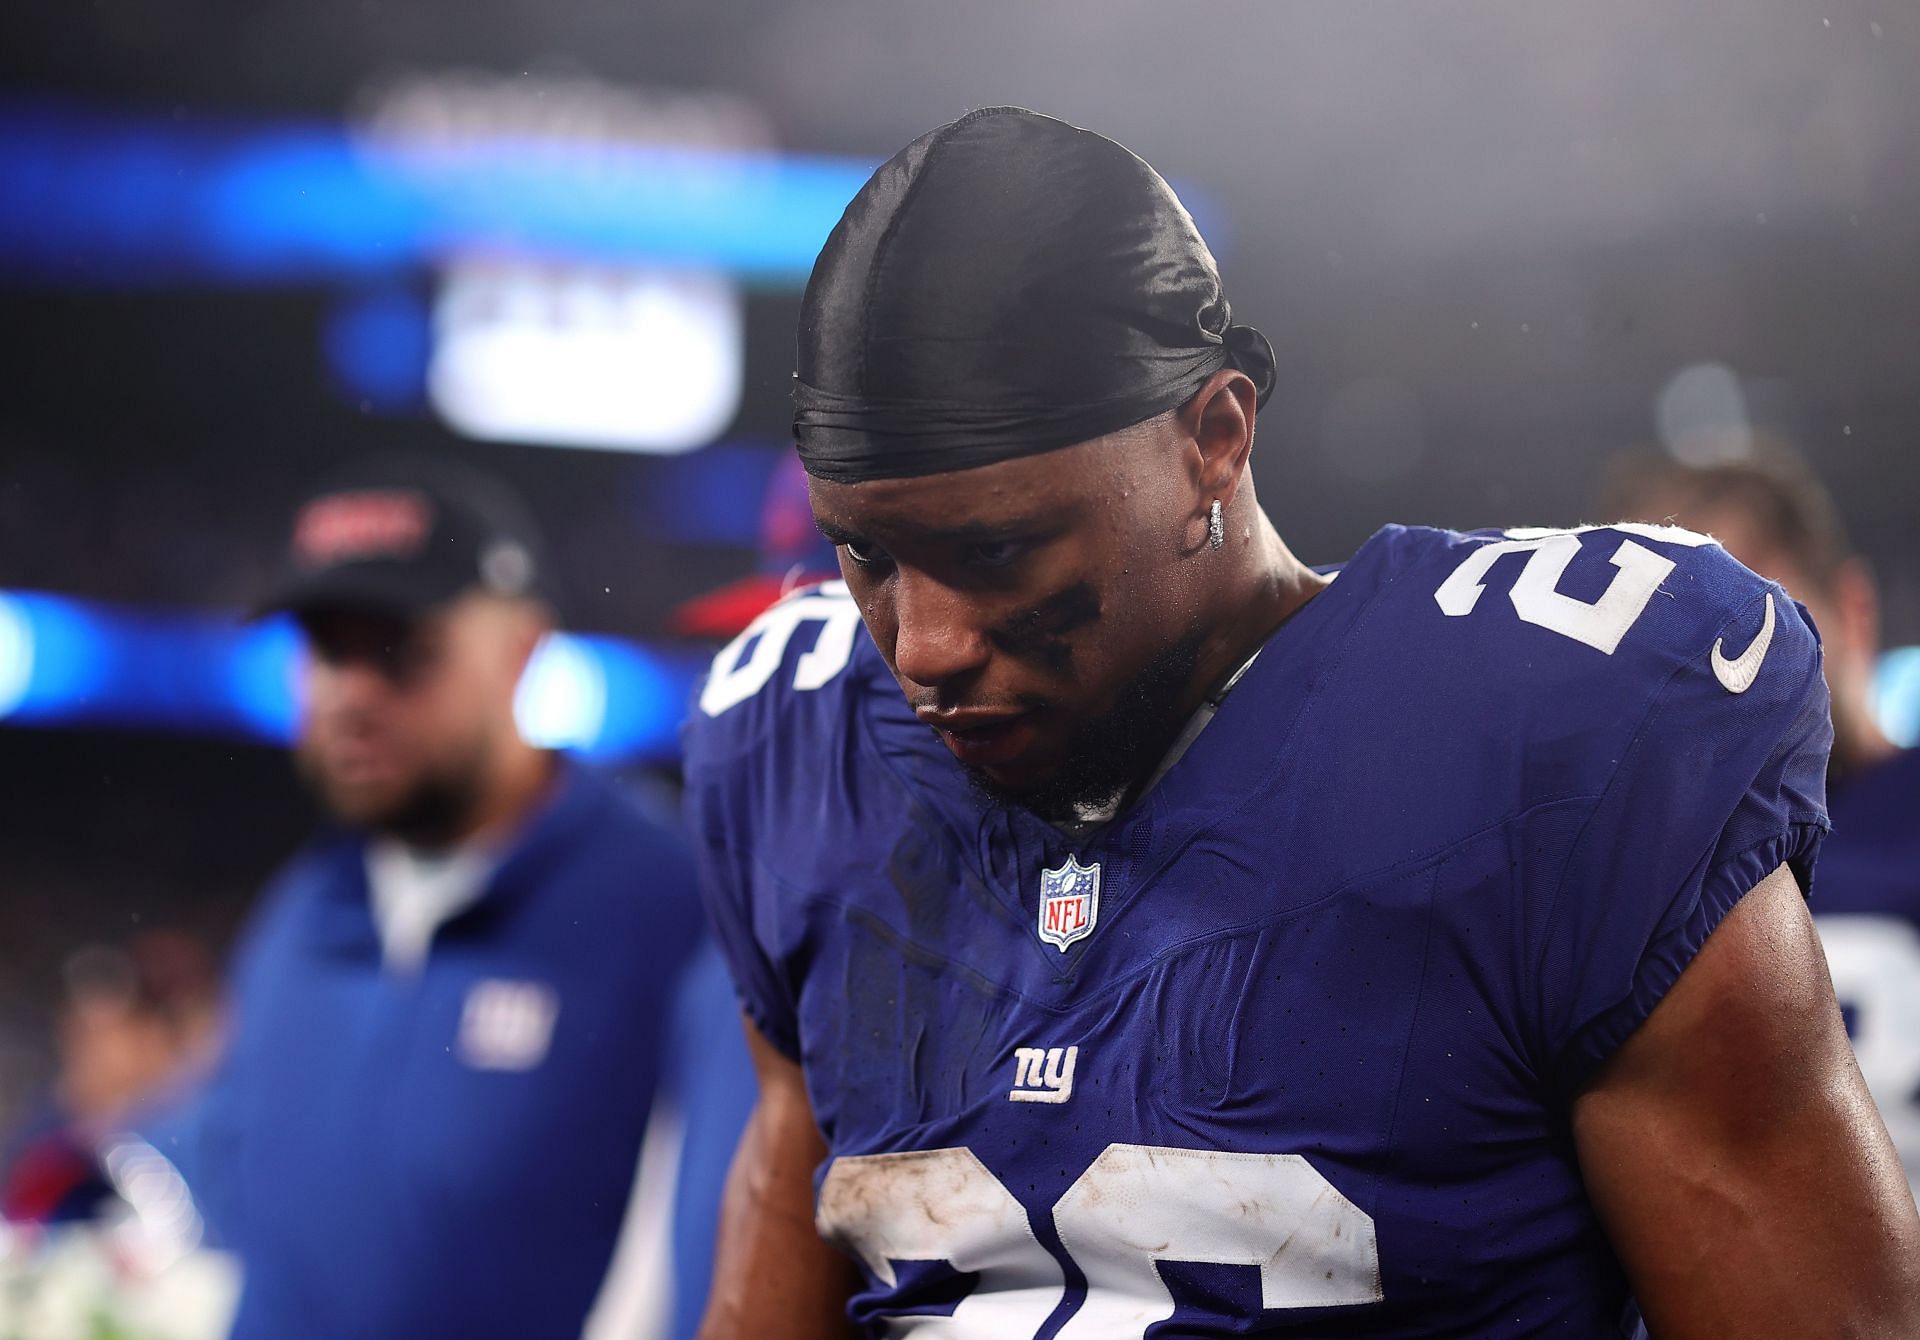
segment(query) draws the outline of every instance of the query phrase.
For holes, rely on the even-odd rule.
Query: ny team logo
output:
[[[1064,953],[1069,946],[1091,933],[1097,921],[1101,875],[1099,862],[1083,866],[1070,854],[1065,864],[1053,869],[1043,869],[1038,917],[1038,932],[1043,941],[1055,945]]]
[[[1010,1101],[1055,1104],[1066,1103],[1071,1097],[1078,1050],[1077,1045],[1064,1048],[1019,1047],[1015,1049],[1016,1073],[1014,1087],[1008,1094]]]
[[[552,988],[541,982],[483,978],[469,989],[462,1012],[457,1049],[460,1060],[473,1069],[499,1071],[529,1071],[539,1066],[548,1053],[559,1008],[558,998]]]

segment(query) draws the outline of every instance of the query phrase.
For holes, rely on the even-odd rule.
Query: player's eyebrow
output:
[[[826,520],[814,516],[813,523],[816,529],[821,535],[834,544],[842,544],[859,541],[859,537]]]

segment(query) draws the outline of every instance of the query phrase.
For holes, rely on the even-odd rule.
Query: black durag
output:
[[[838,483],[960,470],[1084,442],[1157,416],[1182,404],[1221,367],[1236,366],[1253,380],[1264,405],[1275,379],[1273,350],[1257,329],[1233,324],[1214,258],[1174,191],[1148,164],[1110,139],[1025,109],[988,107],[921,136],[878,169],[850,203],[815,264],[803,300],[794,388],[794,437],[808,473]]]

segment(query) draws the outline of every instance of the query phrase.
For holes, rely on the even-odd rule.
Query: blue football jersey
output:
[[[1654,526],[1460,533],[1394,526],[1373,536],[1325,589],[1274,634],[1206,729],[1149,793],[1100,831],[1075,841],[1025,812],[980,801],[945,748],[914,718],[841,586],[814,588],[779,605],[717,658],[687,735],[689,803],[714,919],[746,1011],[772,1044],[800,1062],[831,1155],[816,1177],[818,1226],[863,1265],[852,1316],[876,1332],[966,1337],[1618,1335],[1638,1326],[1621,1270],[1585,1196],[1569,1133],[1570,1098],[1651,1011],[1739,896],[1784,862],[1807,884],[1821,835],[1829,727],[1816,633],[1792,601],[1697,534]]]
[[[1820,894],[1812,905],[1859,1064],[1902,1157],[1911,1185],[1920,1190],[1920,749],[1909,749],[1867,770],[1845,778],[1830,799],[1834,834],[1822,858]]]

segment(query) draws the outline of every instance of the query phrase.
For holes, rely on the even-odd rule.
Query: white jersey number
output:
[[[1612,654],[1676,563],[1629,538],[1623,539],[1609,560],[1619,571],[1597,601],[1589,602],[1562,594],[1556,587],[1581,546],[1580,536],[1594,527],[1569,530],[1514,529],[1504,532],[1506,539],[1485,543],[1466,558],[1435,592],[1435,601],[1447,616],[1464,617],[1474,609],[1484,591],[1487,573],[1498,559],[1509,553],[1531,551],[1532,555],[1510,589],[1510,602],[1521,619]],[[1606,528],[1692,548],[1712,543],[1709,537],[1674,527],[1624,523]]]
[[[780,602],[761,615],[717,655],[699,699],[700,710],[715,717],[758,693],[777,672],[789,643],[803,624],[820,624],[814,646],[796,662],[793,685],[798,691],[816,690],[831,681],[849,662],[861,622],[858,606],[851,600],[844,582],[828,582],[811,591]]]
[[[1156,1267],[1158,1261],[1249,1265],[1260,1270],[1262,1305],[1266,1310],[1378,1303],[1382,1296],[1374,1222],[1298,1155],[1233,1153],[1117,1143],[1109,1145],[1052,1208],[1059,1239],[1089,1281],[1086,1301],[1058,1333],[1059,1340],[1082,1340],[1137,1335],[1174,1315],[1176,1302]],[[947,1317],[897,1317],[887,1324],[889,1337],[1001,1340],[1035,1334],[1062,1301],[1064,1272],[1037,1240],[1019,1203],[969,1149],[951,1149],[837,1158],[823,1181],[817,1210],[820,1233],[854,1251],[878,1279],[893,1285],[896,1260],[943,1260],[957,1271],[980,1272],[979,1284]]]
[[[969,1149],[946,1148],[835,1159],[818,1195],[817,1225],[822,1236],[853,1251],[876,1277],[890,1287],[898,1283],[894,1261],[947,1261],[955,1271],[981,1273],[977,1287],[948,1316],[917,1318],[916,1337],[1005,1337],[1033,1335],[1059,1302],[1064,1285],[1063,1270],[1035,1239],[1025,1209]]]

